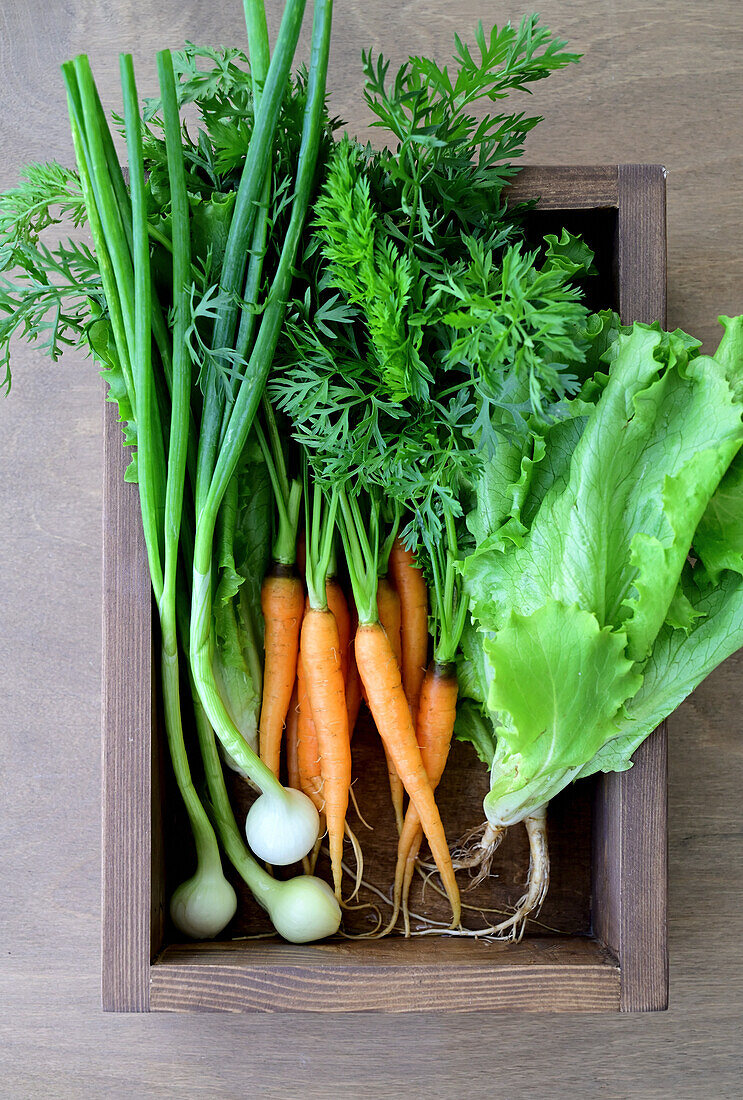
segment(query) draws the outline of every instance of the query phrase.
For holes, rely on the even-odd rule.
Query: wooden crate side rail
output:
[[[497,945],[458,940],[426,940],[333,944],[299,947],[269,940],[252,944],[174,945],[165,949],[152,968],[151,1008],[166,1011],[295,1011],[325,1013],[342,1011],[387,1012],[466,1012],[476,1010],[543,1012],[613,1012],[619,1009],[620,977],[616,959],[597,940],[547,937],[526,940],[517,945]]]
[[[152,635],[150,578],[141,524],[137,486],[123,481],[128,458],[124,457],[116,405],[105,402],[104,431],[102,666],[102,1005],[105,1011],[148,1011],[149,1003],[151,875],[152,721]]]
[[[560,166],[548,167],[527,165],[522,168],[509,186],[508,194],[510,203],[539,199],[539,210],[595,210],[617,208],[619,203],[618,165],[582,166]]]
[[[631,770],[603,775],[598,786],[594,834],[593,910],[595,934],[616,953],[621,966],[621,1011],[660,1011],[668,1006],[667,888],[667,734],[665,722],[636,752]],[[617,250],[621,318],[626,323],[637,321],[666,323],[666,248],[665,169],[658,165],[620,165],[618,173],[618,203]]]

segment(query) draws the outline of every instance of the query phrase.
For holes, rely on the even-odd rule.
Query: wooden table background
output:
[[[365,1097],[481,1097],[743,1098],[741,1071],[743,888],[743,660],[733,657],[684,704],[670,722],[670,904],[671,1010],[653,1017],[346,1016],[110,1017],[99,1012],[99,746],[101,438],[101,385],[91,364],[73,353],[56,366],[22,348],[16,357],[13,393],[0,404],[0,849],[0,1097]],[[529,141],[527,160],[533,163],[662,162],[668,167],[669,323],[689,329],[714,347],[717,314],[743,310],[743,10],[738,0],[717,0],[695,5],[676,0],[543,0],[542,16],[586,57],[577,69],[552,76],[525,105],[546,117]],[[240,0],[201,4],[193,0],[4,0],[0,8],[0,188],[12,185],[27,161],[72,158],[58,63],[84,49],[90,54],[108,106],[117,107],[118,51],[134,52],[142,94],[154,90],[154,51],[189,40],[217,44],[243,41]],[[519,18],[525,7],[468,0],[337,0],[331,83],[334,110],[358,133],[368,121],[360,94],[359,52],[370,44],[400,60],[400,46],[446,58],[454,32],[469,33],[476,20]],[[274,30],[279,3],[270,2]]]

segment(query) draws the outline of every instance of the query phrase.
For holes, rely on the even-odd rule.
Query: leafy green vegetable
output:
[[[690,576],[687,589],[695,620],[686,628],[676,628],[667,622],[660,631],[649,659],[643,668],[642,686],[616,717],[617,735],[607,742],[579,774],[581,778],[597,771],[621,771],[630,767],[632,754],[642,741],[723,661],[743,645],[743,578],[729,573],[723,576],[718,585],[699,592]]]
[[[704,513],[694,537],[694,552],[702,561],[712,580],[716,582],[724,569],[743,574],[743,460],[739,452],[727,471]]]
[[[500,629],[502,617],[511,609],[525,615],[543,605],[548,597],[593,611],[600,624],[627,631],[630,656],[643,661],[665,617],[695,530],[708,501],[743,439],[739,406],[734,400],[721,365],[710,357],[690,358],[681,341],[652,327],[637,325],[630,336],[620,336],[608,383],[573,453],[567,485],[555,482],[547,492],[523,544],[506,553],[499,533],[480,547],[464,567],[475,616],[488,630]],[[718,411],[714,419],[707,414],[711,406]]]
[[[492,768],[491,788],[484,805],[489,820],[499,825],[512,825],[536,810],[573,777],[577,769],[615,735],[613,719],[620,706],[637,691],[642,679],[625,653],[627,640],[623,633],[601,626],[592,612],[551,600],[525,617],[513,612],[505,626],[483,644],[485,654],[495,673],[487,704],[497,715],[497,746]]]
[[[80,226],[86,219],[85,206],[78,174],[54,161],[43,164],[33,163],[25,166],[22,177],[16,187],[0,194],[0,264],[3,268],[11,266],[8,258],[25,243],[37,246],[40,232],[49,227],[68,220],[74,226]]]
[[[516,242],[521,228],[499,197],[526,134],[538,119],[494,112],[478,122],[468,111],[480,99],[495,104],[576,59],[532,16],[515,29],[509,25],[475,35],[479,58],[457,37],[454,73],[425,58],[411,58],[388,83],[388,63],[365,54],[366,98],[380,125],[389,129],[397,147],[379,152],[345,139],[335,148],[314,214],[315,236],[306,253],[307,292],[298,296],[282,353],[285,367],[270,388],[271,396],[292,421],[298,441],[306,448],[316,481],[326,489],[366,495],[371,521],[377,523],[380,500],[390,500],[412,517],[401,535],[408,546],[417,546],[431,586],[436,660],[450,661],[456,653],[466,611],[454,567],[465,532],[461,495],[480,474],[484,455],[510,430],[523,430],[528,414],[548,414],[577,383],[570,367],[583,362],[583,349],[573,338],[587,316],[575,278],[591,269],[591,251],[568,233],[546,239],[544,248],[529,252]],[[350,505],[342,513],[361,521],[367,502],[354,512]],[[370,559],[363,573],[375,578],[377,568]]]
[[[28,165],[18,186],[0,194],[0,272],[14,272],[13,279],[0,273],[0,389],[10,390],[11,380],[11,338],[19,335],[35,342],[41,350],[55,360],[68,348],[83,344],[91,313],[98,315],[103,308],[103,290],[97,260],[87,245],[69,240],[50,248],[39,239],[41,233],[64,220],[76,228],[86,219],[78,175],[54,163],[44,165]]]
[[[267,571],[271,545],[271,500],[268,474],[257,445],[248,446],[241,466],[234,477],[220,513],[217,555],[219,582],[215,593],[213,610],[214,662],[215,677],[230,717],[252,749],[257,752],[257,736],[262,686],[262,656],[263,622],[260,598],[261,581]]]
[[[472,744],[480,760],[490,768],[496,751],[496,743],[491,724],[484,717],[480,708],[472,699],[465,697],[460,702],[458,706],[454,730],[454,735],[458,740],[468,742]]]
[[[712,581],[716,582],[724,569],[743,574],[743,456],[738,452],[709,503],[694,536],[694,553],[700,558]],[[743,400],[743,316],[732,318],[723,316],[719,318],[725,330],[715,357],[724,367],[731,386],[738,400]]]
[[[480,23],[475,32],[476,52],[455,35],[454,73],[428,57],[411,57],[389,82],[389,64],[380,54],[375,60],[370,50],[362,56],[366,81],[365,100],[377,119],[372,125],[386,129],[393,138],[393,148],[371,156],[370,168],[384,201],[386,233],[412,247],[425,269],[427,260],[461,253],[462,235],[503,243],[502,187],[518,171],[513,161],[521,155],[525,136],[541,119],[520,113],[486,113],[478,119],[470,110],[480,100],[497,105],[513,93],[580,59],[564,50],[565,44],[540,25],[538,15],[528,15],[515,27],[508,23],[486,35]]]
[[[578,400],[577,415],[535,434],[520,456],[515,449],[489,467],[489,523],[470,522],[481,542],[461,566],[475,626],[464,634],[463,645],[471,676],[468,690],[491,714],[497,739],[486,811],[490,822],[505,825],[524,819],[578,775],[628,766],[632,751],[721,658],[743,642],[739,586],[729,578],[713,589],[705,573],[684,566],[697,528],[722,477],[742,443],[741,405],[733,383],[743,368],[724,353],[718,358],[697,355],[697,343],[681,333],[664,334],[657,326],[637,325],[608,344],[609,378],[599,386],[596,404]]]

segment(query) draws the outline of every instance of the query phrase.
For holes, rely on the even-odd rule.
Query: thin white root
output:
[[[463,845],[453,853],[453,865],[456,870],[468,869],[472,879],[468,889],[473,889],[490,876],[492,860],[507,830],[501,826],[494,826],[488,822],[465,837]]]
[[[433,881],[432,876],[433,872],[427,872],[421,868],[420,864],[416,862],[416,870],[423,880],[424,890],[429,887],[436,893],[446,900],[447,897],[445,890]],[[472,905],[462,902],[462,909],[477,913],[484,917],[485,914],[494,913],[498,914],[504,917],[508,915],[508,911],[500,908],[490,908],[479,905]]]
[[[379,938],[381,934],[379,930],[381,926],[383,919],[381,911],[378,906],[372,903],[365,903],[352,906],[344,905],[343,908],[347,911],[357,912],[363,910],[368,910],[376,914],[376,923],[373,930],[362,933],[350,933],[340,928],[337,934],[343,939],[354,940]]]
[[[445,930],[443,934],[474,938],[503,939],[518,942],[523,936],[527,918],[538,915],[548,889],[550,868],[547,841],[546,818],[546,806],[525,819],[524,823],[528,834],[530,849],[530,861],[526,892],[518,903],[513,914],[504,921],[486,928],[477,930],[455,929]],[[426,929],[418,932],[413,932],[412,935],[430,935],[432,930]]]
[[[362,815],[353,789],[353,785],[350,786],[349,791],[350,799],[354,807],[356,813],[359,819],[366,828],[371,831],[374,831],[372,826],[368,823]]]
[[[356,865],[356,872],[354,889],[346,900],[346,904],[356,898],[363,881],[363,874],[364,862],[361,847],[357,838],[346,821],[345,826],[346,836],[349,838],[354,854]]]
[[[341,933],[345,938],[358,939],[377,939],[388,934],[388,930],[379,931],[381,921],[378,921],[376,928],[370,931],[353,935],[345,933]],[[388,907],[394,908],[393,901],[378,888],[372,884],[362,880],[362,886],[376,897]],[[433,920],[412,911],[411,916],[417,921],[431,926],[438,930],[442,930],[448,927],[448,922]],[[356,911],[366,908],[374,909],[379,914],[378,907],[370,904],[353,907]],[[341,865],[347,874],[352,874],[351,869],[345,862]]]
[[[452,850],[452,864],[455,871],[468,870],[471,876],[471,881],[464,891],[473,889],[490,876],[493,858],[506,832],[506,828],[485,822],[464,835]],[[431,873],[436,870],[435,864],[421,862],[420,866]]]

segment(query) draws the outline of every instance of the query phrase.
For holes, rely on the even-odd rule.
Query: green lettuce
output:
[[[213,668],[221,697],[233,721],[251,747],[257,752],[259,715],[262,687],[263,621],[260,599],[261,582],[268,568],[271,543],[271,492],[268,472],[258,447],[249,443],[242,462],[225,497],[220,514],[217,547],[218,553],[219,581],[213,603]]]
[[[617,735],[606,743],[578,775],[584,777],[599,771],[622,771],[631,767],[631,757],[637,747],[719,664],[743,645],[743,577],[727,573],[718,585],[701,591],[693,585],[689,585],[689,602],[695,614],[692,626],[680,628],[666,623],[659,633],[650,658],[643,668],[642,686],[616,717]]]
[[[631,331],[617,331],[602,354],[611,370],[593,389],[595,404],[580,396],[575,413],[525,444],[520,458],[509,456],[499,490],[502,503],[490,508],[488,524],[469,523],[478,544],[461,566],[473,620],[463,639],[463,688],[489,715],[496,739],[486,813],[493,825],[512,825],[540,807],[573,779],[600,770],[623,770],[640,742],[725,657],[743,644],[743,593],[741,578],[706,565],[694,537],[710,528],[721,481],[743,443],[738,320],[730,321],[716,357],[698,355],[698,343],[682,333],[663,333],[658,326],[634,325]],[[688,561],[693,541],[700,560],[694,569]],[[488,500],[497,501],[493,484],[488,486]]]

